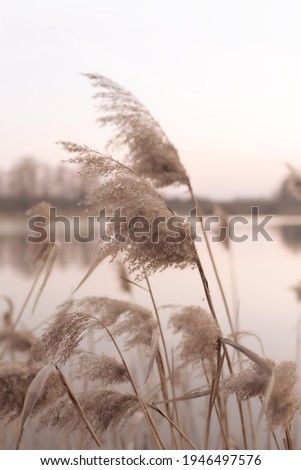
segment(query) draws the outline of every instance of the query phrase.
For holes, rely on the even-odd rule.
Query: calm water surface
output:
[[[299,218],[275,217],[268,231],[274,240],[270,243],[260,236],[257,242],[249,240],[242,243],[231,243],[232,267],[234,262],[239,305],[239,327],[241,331],[254,333],[261,339],[266,355],[278,361],[286,359],[295,359],[296,349],[297,322],[301,315],[301,308],[291,287],[301,280],[301,222]],[[61,246],[60,253],[35,313],[30,315],[30,305],[23,317],[23,323],[30,329],[40,324],[54,313],[57,306],[71,295],[73,290],[88,268],[92,258],[92,246],[75,243]],[[33,281],[33,274],[28,262],[27,248],[24,239],[24,226],[21,221],[2,220],[0,234],[0,294],[11,297],[17,313]],[[187,305],[197,304],[207,308],[203,290],[197,270],[183,270],[169,269],[151,277],[152,288],[158,305],[174,304]],[[148,293],[134,286],[131,296],[121,291],[118,269],[115,263],[104,261],[77,293],[77,297],[88,295],[107,296],[124,299],[132,299],[145,306],[151,306]],[[213,243],[212,249],[231,308],[233,304],[233,271],[231,267],[229,253],[221,243]],[[216,310],[226,335],[229,331],[221,298],[210,264],[204,243],[198,243],[198,248],[209,282]],[[248,346],[260,352],[259,342],[255,337],[247,336],[242,341]],[[1,301],[1,312],[5,310],[5,303]]]
[[[231,257],[221,242],[212,244],[213,252],[229,303],[233,312],[233,263],[237,287],[239,311],[239,330],[246,334],[238,340],[261,355],[264,354],[277,362],[285,360],[297,360],[299,372],[301,376],[301,354],[296,352],[297,325],[301,323],[301,305],[291,287],[301,280],[301,219],[276,217],[268,230],[274,241],[268,242],[262,238],[255,242],[231,243]],[[68,298],[87,270],[93,259],[92,246],[78,244],[61,245],[59,256],[35,312],[31,314],[32,301],[22,317],[22,325],[40,335],[56,311],[56,307]],[[33,273],[28,262],[29,253],[24,237],[25,229],[24,221],[0,221],[0,295],[11,297],[16,316],[33,282]],[[203,288],[197,271],[190,269],[183,270],[169,269],[161,273],[151,276],[150,280],[154,295],[158,306],[175,304],[186,305],[200,305],[207,310]],[[131,295],[121,291],[118,264],[104,261],[75,295],[79,298],[87,295],[106,296],[134,301],[146,307],[152,308],[149,294],[134,285]],[[206,251],[204,243],[198,243],[198,248],[207,276],[218,317],[225,335],[230,333],[222,301]],[[182,381],[183,387],[177,393],[182,393],[200,385],[195,372],[186,370]],[[167,329],[168,310],[162,309],[161,316],[169,346],[175,346],[175,339]],[[131,365],[137,372],[145,370],[142,357],[133,351]],[[184,415],[192,424],[200,410],[193,405],[184,409]],[[231,417],[237,430],[237,442],[240,442],[240,428],[238,416]],[[193,435],[201,442],[203,438],[198,426],[198,417],[195,422],[196,430]],[[6,302],[0,297],[0,319],[6,308]],[[267,448],[265,433],[258,436],[261,446]],[[111,344],[100,343],[101,350],[109,351]],[[260,341],[265,349],[263,353]],[[236,410],[235,403],[232,410]]]

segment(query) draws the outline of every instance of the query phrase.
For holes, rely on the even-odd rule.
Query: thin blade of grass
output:
[[[138,287],[143,290],[148,292],[150,291],[146,288],[133,281],[129,279],[124,277],[125,276],[120,276],[120,280],[121,279],[124,281],[136,286],[137,287]]]
[[[192,442],[183,432],[164,412],[155,404],[157,403],[152,403],[152,405],[149,405],[150,407],[156,411],[167,420],[172,427],[177,431],[184,440],[191,446],[193,450],[197,450],[197,448]]]
[[[264,346],[260,338],[257,334],[247,331],[234,331],[228,336],[233,337],[234,340],[237,341],[239,337],[248,336],[254,337],[258,342],[261,348],[262,355],[265,355]]]
[[[100,449],[104,449],[105,447],[101,444],[86,415],[78,400],[72,390],[66,378],[58,366],[55,366],[56,370],[57,370],[64,385],[66,389],[70,399],[74,405],[78,412],[81,417],[85,423],[88,430],[94,440]]]
[[[160,332],[158,327],[154,329],[152,336],[151,348],[150,357],[147,374],[145,380],[143,384],[144,385],[146,384],[152,372],[157,354],[159,346]]]
[[[59,251],[59,249],[58,245],[53,245],[48,257],[47,258],[46,264],[45,269],[46,267],[44,278],[37,294],[34,304],[32,308],[31,314],[33,314],[37,306],[39,300],[42,294],[53,269],[54,263]]]
[[[23,407],[22,413],[20,419],[18,435],[15,449],[18,450],[22,436],[24,427],[28,418],[29,417],[43,390],[46,382],[50,374],[54,370],[53,366],[48,364],[39,370],[39,371],[30,384],[27,391],[24,402]]]
[[[211,423],[212,411],[215,404],[215,401],[217,397],[219,389],[219,382],[221,374],[223,363],[225,357],[225,353],[224,352],[222,359],[220,353],[221,352],[219,347],[218,352],[217,365],[217,369],[215,377],[213,377],[209,400],[208,411],[206,424],[205,443],[205,449],[208,449],[210,431]]]
[[[262,407],[257,420],[256,427],[257,431],[259,427],[264,413],[266,413],[269,401],[271,397],[273,390],[275,382],[275,374],[273,369],[272,368],[272,372],[268,382],[268,384],[263,397],[262,402]]]
[[[93,262],[83,278],[82,279],[72,293],[72,295],[76,293],[78,290],[86,281],[91,275],[98,266],[110,253],[110,251],[108,250],[106,250],[97,257]]]
[[[221,338],[220,341],[225,344],[227,344],[243,353],[245,355],[259,366],[263,371],[269,375],[273,374],[272,373],[272,369],[264,359],[263,359],[258,355],[249,349],[229,339],[225,338]]]
[[[92,317],[99,323],[100,323],[109,336],[117,351],[126,370],[134,391],[136,395],[147,422],[153,435],[156,442],[160,450],[167,450],[159,434],[158,430],[154,421],[150,414],[148,412],[147,407],[143,399],[140,395],[138,390],[132,377],[129,369],[122,353],[115,339],[107,327],[96,319],[97,318]]]
[[[203,391],[199,391],[199,389],[195,389],[182,395],[168,400],[167,402],[175,402],[185,401],[198,398],[204,397],[210,395],[211,392],[210,389],[207,389]],[[164,401],[157,401],[153,403],[155,404],[162,404],[166,403],[166,401],[162,400]]]
[[[174,378],[172,372],[166,344],[165,337],[162,326],[160,317],[155,299],[148,276],[144,269],[144,274],[156,317],[162,343],[167,369],[171,387],[172,398],[176,397],[175,396]],[[157,359],[158,371],[161,382],[163,399],[167,402],[165,405],[167,413],[172,420],[173,416],[173,410],[170,410],[168,402],[169,398],[168,393],[167,382],[167,378],[165,373],[164,366],[163,358],[160,352],[160,350],[158,347]],[[180,426],[180,419],[176,403],[175,403],[173,408],[174,408],[175,415],[178,426]],[[176,439],[174,439],[175,443],[175,446],[178,450],[178,445]],[[171,427],[172,436],[174,436],[173,430]]]

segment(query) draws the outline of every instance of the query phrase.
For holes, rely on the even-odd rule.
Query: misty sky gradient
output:
[[[180,153],[181,158],[191,177],[195,191],[204,196],[228,198],[237,195],[268,195],[275,191],[286,174],[285,161],[301,168],[301,2],[297,0],[110,0],[25,0],[0,0],[0,24],[1,82],[0,127],[1,131],[0,166],[7,167],[25,155],[31,155],[44,161],[56,163],[66,157],[54,142],[61,140],[69,140],[88,145],[104,152],[107,133],[97,127],[95,104],[91,98],[95,91],[80,72],[98,72],[111,78],[129,89],[150,109]]]

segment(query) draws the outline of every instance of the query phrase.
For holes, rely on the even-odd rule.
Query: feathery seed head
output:
[[[41,348],[52,363],[65,363],[74,352],[90,328],[102,330],[106,326],[114,336],[124,335],[126,349],[139,345],[149,350],[151,343],[153,331],[157,326],[150,311],[134,303],[112,299],[105,297],[86,297],[82,299],[70,300],[61,305],[60,310],[57,316],[44,333],[38,345],[31,351],[31,356],[34,357],[41,355]]]
[[[99,124],[103,127],[108,125],[114,128],[115,132],[112,138],[109,142],[109,146],[126,148],[128,152],[126,161],[136,174],[146,177],[153,181],[155,187],[164,187],[175,183],[182,184],[188,184],[188,178],[185,170],[180,161],[178,153],[167,137],[160,125],[153,117],[147,108],[139,102],[137,98],[127,90],[111,80],[103,76],[96,74],[87,74],[88,78],[92,81],[92,85],[102,90],[94,96],[99,100],[99,104],[98,108],[102,114],[98,119]]]
[[[123,364],[112,357],[104,354],[99,355],[83,351],[79,351],[76,365],[75,376],[77,378],[86,378],[92,381],[96,381],[103,385],[117,384],[130,381],[129,380],[128,374]]]
[[[215,321],[206,311],[199,307],[195,306],[190,306],[186,307],[181,307],[180,313],[173,314],[170,320],[170,324],[173,328],[175,332],[181,332],[183,337],[182,341],[178,347],[180,354],[180,358],[186,363],[198,364],[204,359],[212,357],[216,354],[217,344],[220,333],[219,327]]]
[[[0,362],[0,420],[11,421],[18,417],[21,414],[25,397],[30,384],[40,369],[42,365],[18,361],[20,362]],[[53,403],[66,392],[58,375],[54,372],[49,375],[42,392],[33,410],[33,414],[36,414]]]
[[[88,391],[79,393],[77,397],[84,411],[92,425],[96,433],[101,434],[110,429],[117,427],[125,420],[131,417],[139,408],[139,404],[137,398],[133,395],[127,394],[123,394],[110,390],[102,390],[100,391]],[[64,397],[59,401],[41,417],[39,424],[39,430],[49,426],[57,426],[61,429],[72,431],[79,429],[85,429],[85,425],[82,420],[78,412],[68,397]]]
[[[267,404],[266,414],[269,428],[272,429],[280,425],[285,427],[289,425],[295,415],[300,409],[300,398],[295,389],[297,381],[296,364],[290,361],[284,361],[277,365],[267,358],[268,365],[273,367],[274,377],[275,378],[271,395]],[[239,400],[245,400],[256,396],[263,397],[269,384],[271,378],[269,374],[261,369],[257,364],[253,363],[247,369],[235,375],[228,377],[223,384],[224,391],[228,394],[235,393]]]
[[[99,215],[101,210],[105,209],[107,215],[112,216],[112,222],[106,221],[106,235],[110,241],[100,240],[99,250],[109,248],[110,254],[114,257],[118,252],[122,252],[131,272],[136,270],[138,278],[144,278],[144,271],[148,274],[170,267],[184,268],[188,266],[195,267],[196,259],[196,253],[189,226],[184,220],[176,221],[180,234],[167,224],[174,215],[161,196],[149,181],[140,178],[130,169],[118,162],[86,147],[66,142],[61,142],[68,152],[76,153],[77,157],[70,160],[81,165],[83,174],[87,176],[102,176],[101,184],[87,195],[86,203],[92,213]],[[142,230],[138,236],[135,220],[143,224]],[[117,211],[120,222],[116,226],[113,214]]]
[[[268,403],[267,414],[268,423],[270,428],[274,428],[280,425],[285,427],[288,426],[296,414],[301,408],[301,403],[300,398],[297,393],[295,387],[298,379],[296,365],[293,361],[284,361],[275,367],[275,381],[272,393]]]

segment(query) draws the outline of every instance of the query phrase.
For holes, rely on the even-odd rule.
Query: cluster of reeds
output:
[[[187,223],[180,221],[180,228],[186,236],[179,241],[168,241],[169,229],[165,226],[155,234],[157,240],[148,239],[142,243],[135,243],[131,234],[132,226],[125,222],[118,235],[113,224],[107,226],[112,243],[100,243],[95,260],[77,288],[76,293],[105,257],[122,259],[122,279],[129,297],[132,290],[142,288],[151,301],[152,310],[131,301],[102,297],[71,297],[62,304],[40,338],[36,339],[18,329],[19,321],[28,301],[28,297],[14,322],[12,316],[12,307],[8,300],[8,309],[0,339],[4,346],[0,368],[0,418],[4,423],[17,422],[14,446],[22,447],[24,428],[30,424],[40,431],[58,429],[75,438],[65,442],[67,446],[80,446],[175,449],[220,448],[226,449],[275,448],[293,449],[299,446],[292,433],[292,424],[300,410],[300,398],[296,391],[297,376],[295,364],[291,361],[277,364],[242,345],[239,341],[236,302],[230,309],[210,245],[204,231],[206,245],[223,301],[223,311],[216,310],[202,261],[202,255],[196,248]],[[85,203],[95,216],[103,206],[110,212],[119,209],[128,222],[136,216],[144,216],[150,223],[157,217],[167,218],[175,215],[156,188],[177,184],[186,185],[196,203],[189,179],[175,148],[149,112],[131,93],[103,76],[87,75],[99,90],[100,124],[114,126],[113,144],[126,147],[126,165],[85,146],[67,142],[62,143],[64,149],[73,156],[70,161],[78,165],[80,174],[98,179],[99,183],[90,193]],[[150,275],[168,268],[195,269],[200,278],[200,288],[207,301],[207,309],[198,305],[182,306],[158,306],[151,286]],[[35,306],[49,277],[57,250],[56,246],[47,241],[35,249],[35,260],[38,264],[34,288],[46,263],[45,275],[35,301]],[[223,314],[227,316],[229,327],[227,334],[223,333],[219,322]],[[111,354],[103,353],[105,340],[111,344]],[[26,356],[17,361],[17,350],[26,350]],[[44,203],[31,213],[47,209]],[[115,432],[124,427],[128,432]]]

